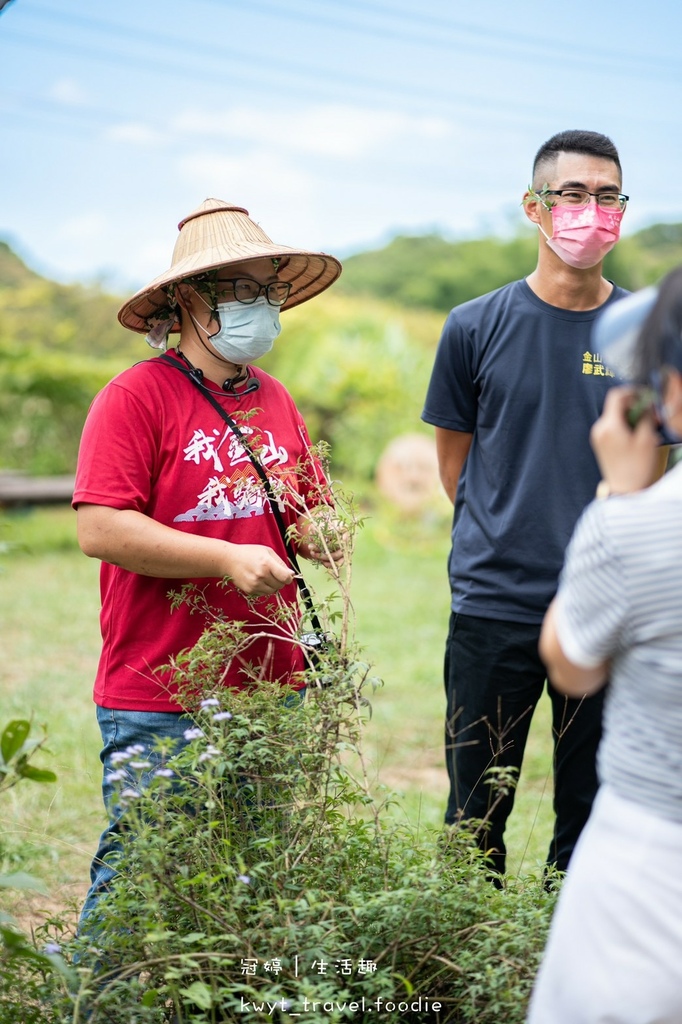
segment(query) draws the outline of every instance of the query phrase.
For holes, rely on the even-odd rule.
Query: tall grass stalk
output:
[[[87,559],[76,549],[74,512],[61,508],[0,516],[0,647],[0,688],[4,718],[29,717],[48,726],[50,763],[58,775],[57,784],[8,795],[0,809],[6,868],[20,862],[47,880],[50,899],[35,896],[3,897],[26,920],[35,920],[43,911],[79,903],[85,890],[89,860],[104,820],[100,794],[99,736],[90,695],[99,651],[97,563]],[[440,826],[447,790],[442,748],[443,715],[442,660],[448,613],[446,566],[448,524],[445,516],[409,521],[377,502],[368,507],[365,527],[358,535],[354,557],[352,594],[357,640],[373,669],[386,683],[372,698],[373,715],[362,731],[372,789],[380,796],[396,793],[391,815],[426,828]],[[547,709],[542,701],[533,725],[514,813],[508,829],[510,872],[536,872],[545,857],[551,830],[551,752]],[[313,586],[324,589],[324,572],[303,566]]]

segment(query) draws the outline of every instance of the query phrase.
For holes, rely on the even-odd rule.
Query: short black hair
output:
[[[622,177],[622,171],[618,151],[612,140],[607,136],[597,132],[582,130],[567,130],[556,134],[549,139],[539,148],[533,163],[533,185],[537,190],[543,183],[536,181],[536,173],[539,168],[545,168],[554,163],[559,154],[563,152],[580,153],[613,161]],[[547,172],[546,177],[550,176]]]

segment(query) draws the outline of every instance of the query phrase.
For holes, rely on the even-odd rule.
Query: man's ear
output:
[[[529,220],[536,224],[540,224],[540,207],[543,205],[540,199],[536,198],[534,193],[529,190],[524,193],[522,204],[525,213]]]
[[[208,302],[194,286],[185,282],[180,282],[175,289],[175,297],[178,305],[182,311],[192,316],[202,316],[208,308]]]

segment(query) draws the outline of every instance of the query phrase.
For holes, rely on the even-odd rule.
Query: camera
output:
[[[331,635],[321,630],[314,631],[300,634],[299,639],[302,646],[308,667],[314,671],[320,667],[320,659],[319,655],[329,650],[333,643]],[[320,679],[317,684],[324,688],[329,685],[329,682]]]
[[[300,642],[306,650],[306,655],[309,657],[328,649],[330,639],[329,634],[320,630],[300,634],[299,638]]]

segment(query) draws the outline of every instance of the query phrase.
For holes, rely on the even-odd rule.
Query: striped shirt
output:
[[[641,804],[663,817],[682,823],[682,464],[647,490],[590,504],[579,521],[566,554],[556,605],[556,625],[559,642],[568,659],[580,667],[592,668],[608,658],[613,658],[604,722],[604,733],[598,757],[599,777],[625,799]]]

